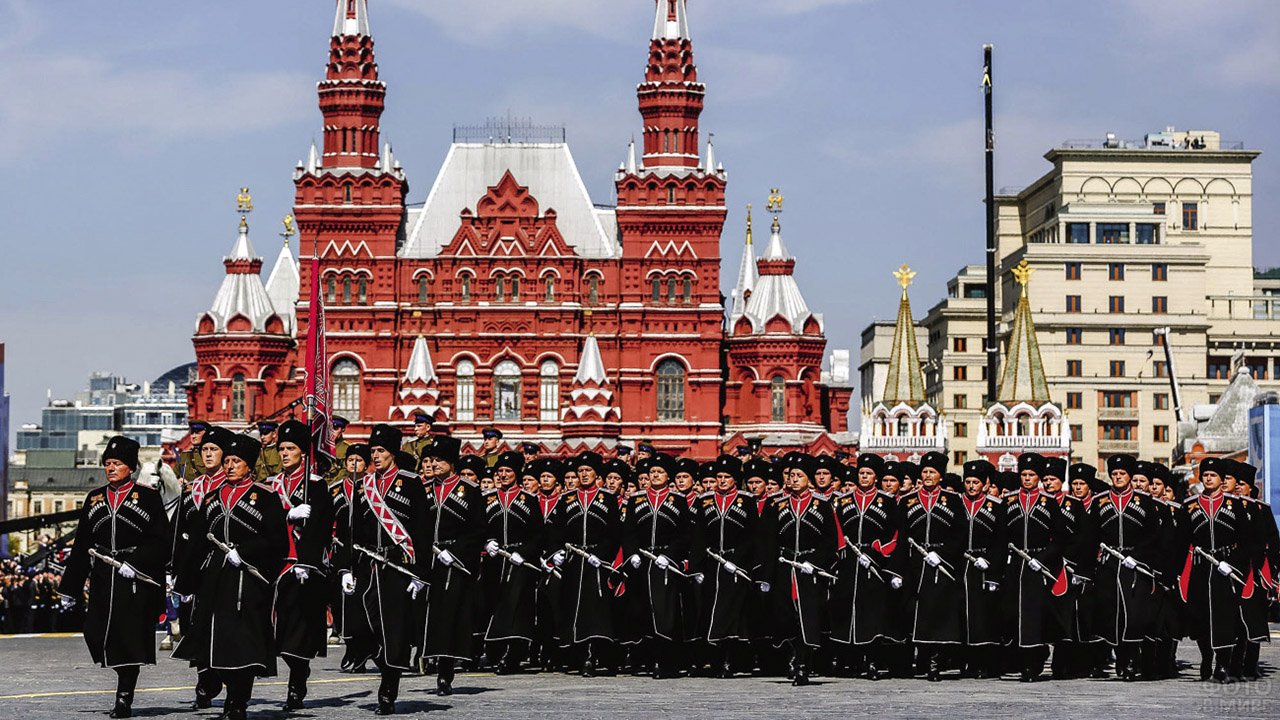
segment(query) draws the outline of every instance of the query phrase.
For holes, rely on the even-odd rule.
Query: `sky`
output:
[[[982,262],[984,248],[981,45],[995,44],[996,187],[1023,187],[1050,169],[1042,155],[1066,139],[1140,138],[1167,127],[1213,129],[1264,154],[1254,163],[1255,266],[1280,266],[1280,203],[1280,4],[1271,0],[935,0],[690,0],[690,21],[700,78],[709,88],[702,122],[729,174],[729,218],[721,241],[725,283],[737,277],[748,201],[761,208],[774,185],[787,197],[782,224],[810,308],[825,314],[829,347],[857,348],[862,327],[894,316],[898,294],[891,272],[905,261],[919,273],[912,291],[919,316],[945,295],[945,282],[966,264]],[[198,3],[165,0],[0,0],[0,179],[5,220],[0,261],[0,342],[6,342],[13,427],[37,421],[46,396],[72,397],[94,370],[109,370],[140,383],[192,359],[194,320],[213,300],[236,229],[235,191],[249,185],[255,198],[254,243],[269,265],[278,250],[277,226],[293,199],[292,170],[321,130],[314,83],[323,76],[333,15],[333,0],[232,0]],[[388,99],[382,129],[410,177],[410,201],[422,202],[447,151],[453,127],[508,115],[564,126],[581,173],[596,202],[612,202],[612,179],[629,139],[641,132],[634,87],[642,78],[654,8],[652,0],[370,0],[371,28]]]

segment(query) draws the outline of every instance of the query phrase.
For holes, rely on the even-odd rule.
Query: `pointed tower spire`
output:
[[[570,391],[570,405],[564,410],[565,436],[577,438],[591,437],[595,438],[616,437],[619,431],[620,409],[613,403],[614,395],[605,368],[597,338],[592,334],[585,338],[578,367]]]
[[[634,138],[629,142],[625,166],[625,172],[629,174],[635,174],[638,172],[638,168],[636,150],[636,144]]]
[[[288,215],[283,220],[284,230],[281,234],[283,241],[282,247],[266,283],[265,288],[275,311],[284,320],[287,333],[292,335],[296,326],[296,306],[299,298],[300,276],[298,266],[289,247],[290,239],[297,232],[294,228],[292,215]]]
[[[908,288],[916,274],[904,263],[894,274],[902,290],[885,388],[882,397],[882,402],[890,406],[902,403],[917,405],[925,401],[925,393],[915,326],[908,293]]]
[[[237,211],[241,214],[237,235],[230,253],[223,260],[226,274],[207,316],[213,320],[213,332],[227,332],[229,323],[235,318],[241,317],[248,321],[250,332],[265,332],[268,322],[276,313],[260,276],[263,260],[256,252],[250,239],[247,216],[252,210],[252,200],[247,188],[242,188],[237,198]]]
[[[753,241],[752,204],[747,204],[746,235],[745,243],[736,286],[732,292],[730,311],[730,325],[746,311],[746,304],[754,290],[758,277],[758,270]]]
[[[998,392],[999,401],[1009,406],[1021,402],[1026,402],[1038,407],[1051,401],[1048,385],[1039,348],[1037,335],[1028,299],[1028,288],[1031,275],[1034,271],[1025,259],[1012,271],[1022,290],[1015,313],[1003,372],[1001,376]]]
[[[822,328],[822,316],[811,312],[794,277],[795,259],[788,251],[783,241],[780,220],[784,199],[778,188],[772,188],[767,207],[773,218],[770,241],[764,253],[756,263],[758,273],[751,293],[745,304],[747,315],[751,318],[755,332],[760,333],[766,332],[766,326],[772,319],[780,317],[787,321],[793,334],[802,334],[811,319],[816,321],[820,332]]]
[[[656,40],[677,40],[690,38],[687,15],[687,0],[657,0],[656,14],[652,38]]]
[[[706,156],[706,160],[704,166],[705,170],[709,172],[714,172],[716,169],[716,161],[714,143],[714,133],[709,133],[708,136]]]
[[[699,120],[703,107],[706,88],[698,80],[688,28],[686,0],[656,0],[656,16],[645,79],[638,87],[639,104],[645,127],[643,156],[645,167],[674,167],[696,169],[699,163]]]
[[[367,0],[337,0],[334,29],[325,80],[319,84],[320,107],[324,117],[324,142],[322,166],[326,168],[340,167],[377,168],[379,164],[380,120],[384,108],[386,86],[378,77],[378,67],[375,60],[373,39],[369,32]]]
[[[408,364],[398,395],[400,404],[392,407],[390,415],[392,420],[410,420],[418,411],[437,418],[440,414],[438,379],[425,338],[420,335],[415,340]]]

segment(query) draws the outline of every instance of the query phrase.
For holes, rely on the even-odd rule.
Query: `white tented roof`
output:
[[[611,211],[596,208],[591,200],[567,145],[562,143],[455,143],[451,147],[422,210],[410,216],[409,233],[401,256],[415,258],[435,257],[452,239],[460,227],[460,212],[465,208],[474,212],[477,202],[510,171],[517,183],[528,188],[531,195],[538,201],[540,214],[554,208],[557,214],[557,226],[568,244],[574,247],[579,256],[593,258],[617,257],[622,252],[616,238],[616,220]]]
[[[280,253],[266,283],[265,288],[273,307],[279,316],[284,320],[287,334],[293,335],[296,321],[296,305],[299,299],[300,277],[297,263],[286,243],[281,249]]]
[[[255,272],[237,272],[229,271],[218,291],[208,314],[213,318],[216,332],[225,332],[229,321],[236,315],[242,315],[250,321],[253,332],[263,332],[269,318],[276,314],[270,298],[259,274]],[[260,261],[251,243],[247,224],[242,223],[231,253],[226,259],[234,261]]]
[[[769,320],[780,315],[789,322],[794,333],[801,334],[805,323],[812,316],[821,324],[821,318],[811,312],[793,275],[787,274],[759,274],[752,294],[746,304],[745,314],[751,321],[755,332],[762,333]],[[782,241],[780,229],[775,225],[767,250],[760,259],[764,261],[784,261],[793,259]]]

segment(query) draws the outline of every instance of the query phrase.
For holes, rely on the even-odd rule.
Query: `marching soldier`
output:
[[[432,433],[434,426],[432,417],[426,413],[420,411],[414,413],[414,421],[413,438],[405,444],[403,450],[415,458],[420,458],[423,450],[434,442],[435,437]]]
[[[258,478],[267,478],[275,476],[282,472],[282,468],[278,446],[278,435],[279,423],[273,420],[263,420],[256,424],[262,446],[262,451],[256,465],[254,475]]]
[[[855,482],[849,491],[833,500],[835,515],[840,527],[845,549],[832,599],[833,641],[849,646],[852,652],[851,665],[872,680],[881,679],[881,671],[888,668],[888,659],[882,649],[884,645],[901,643],[904,639],[896,609],[902,599],[903,577],[899,563],[902,556],[895,551],[902,522],[896,498],[878,489],[879,476],[884,470],[884,459],[872,454],[863,454],[858,459]]]
[[[829,581],[829,569],[833,566],[837,548],[838,528],[830,503],[813,495],[811,486],[815,460],[807,454],[792,452],[780,462],[790,490],[790,495],[780,495],[768,508],[762,541],[766,552],[761,575],[769,580],[776,603],[777,617],[781,626],[775,636],[775,643],[789,642],[793,651],[793,686],[803,686],[809,684],[809,669],[813,651],[822,646]]]
[[[1016,620],[1010,640],[1018,655],[1021,682],[1034,682],[1042,674],[1050,643],[1057,639],[1052,618],[1052,597],[1059,597],[1067,591],[1067,583],[1062,559],[1063,521],[1060,505],[1041,488],[1041,480],[1045,470],[1045,458],[1035,453],[1025,453],[1018,458],[1019,489],[1005,500],[1005,530],[1011,554],[1004,581],[1008,618]]]
[[[480,450],[479,456],[484,460],[486,467],[492,468],[497,463],[502,451],[500,447],[503,437],[503,433],[499,430],[493,427],[487,427],[482,430],[482,444]]]
[[[527,655],[536,635],[536,591],[544,565],[540,561],[544,538],[544,519],[536,496],[520,488],[515,482],[524,465],[522,454],[509,452],[503,454],[493,468],[497,489],[485,494],[486,550],[487,558],[484,563],[485,590],[493,605],[492,615],[485,632],[485,640],[489,645],[488,655],[497,662],[496,674],[511,674],[519,671],[521,662]]]
[[[681,592],[689,574],[685,572],[693,528],[692,514],[686,499],[675,494],[668,483],[676,465],[674,458],[664,454],[656,454],[650,461],[650,488],[628,498],[623,514],[624,520],[623,552],[631,566],[629,596],[638,612],[637,621],[642,624],[636,628],[644,653],[654,661],[654,676],[659,679],[675,677],[679,672],[677,668],[679,644],[684,641]]]
[[[334,456],[336,460],[325,474],[325,480],[327,485],[331,486],[339,480],[345,479],[348,475],[345,461],[350,445],[345,438],[345,431],[350,422],[345,417],[334,415],[331,421],[331,426],[334,432],[335,448]]]
[[[337,594],[333,602],[335,630],[342,639],[345,650],[340,666],[343,671],[357,671],[362,672],[368,660],[372,658],[374,645],[371,631],[361,598],[350,596],[342,591],[340,577],[336,584]],[[344,458],[344,477],[330,488],[333,501],[335,524],[332,558],[341,556],[343,544],[349,542],[355,495],[360,481],[366,474],[371,464],[371,455],[368,445],[357,443],[348,445]]]
[[[177,592],[196,595],[196,637],[189,632],[181,644],[207,660],[207,666],[218,673],[227,690],[224,714],[228,720],[244,720],[255,676],[273,676],[276,670],[272,622],[273,580],[280,575],[289,544],[285,510],[273,488],[254,482],[253,469],[259,459],[261,443],[246,435],[235,435],[224,452],[225,481],[202,506],[200,526],[192,534],[193,543],[177,580]]]
[[[1200,462],[1201,494],[1184,502],[1179,546],[1185,549],[1184,569],[1180,577],[1180,592],[1189,609],[1189,633],[1197,642],[1201,655],[1200,679],[1227,683],[1235,681],[1230,674],[1231,654],[1242,632],[1240,606],[1244,583],[1241,570],[1248,567],[1252,538],[1253,520],[1243,502],[1223,491],[1224,460],[1210,457]]]
[[[1002,641],[999,613],[999,589],[1008,555],[1006,535],[1005,509],[1001,500],[989,494],[988,489],[996,468],[984,460],[966,462],[963,467],[963,501],[967,523],[964,557],[964,644],[967,657],[966,676],[988,678],[999,674],[999,661],[996,653]]]
[[[702,639],[718,650],[718,670],[721,677],[732,677],[734,670],[734,648],[743,645],[752,638],[747,608],[752,599],[761,599],[755,592],[767,592],[770,587],[766,581],[760,580],[759,534],[760,530],[758,499],[749,492],[740,491],[737,486],[745,470],[736,459],[724,456],[718,461],[716,488],[700,497],[693,510],[696,542],[691,566],[704,575],[705,581],[700,585],[702,616],[699,626]],[[763,487],[763,479],[753,474],[754,479]],[[753,465],[752,470],[758,474],[759,468]]]
[[[1280,566],[1277,527],[1271,506],[1253,497],[1253,485],[1257,470],[1254,466],[1237,460],[1224,459],[1222,469],[1224,492],[1233,492],[1245,505],[1253,521],[1251,530],[1252,544],[1248,570],[1242,572],[1253,584],[1252,592],[1242,593],[1241,604],[1242,630],[1232,654],[1231,675],[1237,678],[1255,680],[1258,676],[1258,662],[1261,642],[1269,642],[1268,611],[1276,592],[1275,572]]]
[[[203,469],[200,475],[185,488],[173,517],[173,540],[170,564],[170,574],[175,575],[186,565],[190,548],[200,536],[205,501],[215,498],[226,477],[223,467],[224,452],[230,447],[235,434],[219,426],[208,426],[201,434],[198,458]],[[180,641],[172,657],[188,660],[197,670],[194,709],[211,708],[213,698],[222,691],[222,683],[216,673],[208,667],[207,658],[188,647],[184,648]],[[186,633],[191,633],[197,620],[193,599],[179,602],[179,623]]]
[[[906,569],[910,574],[908,584],[912,592],[907,609],[911,614],[910,636],[927,664],[926,678],[930,681],[940,681],[943,647],[960,644],[963,638],[960,578],[967,526],[963,502],[958,494],[941,486],[948,462],[947,456],[938,452],[929,452],[920,460],[919,487],[901,500],[902,535],[899,541],[899,551],[907,555]]]
[[[1091,520],[1102,550],[1097,575],[1098,624],[1096,630],[1103,641],[1115,649],[1117,674],[1124,680],[1138,680],[1138,652],[1151,630],[1152,598],[1156,588],[1152,567],[1157,560],[1160,517],[1150,496],[1136,491],[1132,484],[1132,474],[1137,467],[1137,460],[1128,454],[1108,457],[1107,466],[1112,485],[1111,490],[1095,500],[1091,509]]]
[[[437,695],[451,696],[456,662],[472,658],[474,593],[476,574],[480,569],[480,558],[484,529],[484,504],[479,486],[461,478],[454,469],[459,459],[460,441],[451,437],[439,437],[423,451],[423,457],[433,463],[435,482],[427,490],[426,517],[429,527],[430,549],[433,556],[428,563],[428,581],[426,623],[423,641],[423,657],[437,660]]]
[[[581,670],[583,677],[594,677],[599,664],[606,661],[606,653],[616,639],[612,605],[613,591],[609,584],[610,576],[616,572],[608,563],[621,549],[622,521],[617,500],[600,487],[601,457],[594,452],[584,452],[572,460],[577,478],[577,488],[566,493],[551,513],[549,534],[553,565],[563,568],[560,605],[565,615],[561,624],[561,645],[586,650]]]
[[[554,669],[559,663],[559,643],[561,614],[558,601],[562,584],[556,573],[548,572],[538,585],[536,605],[537,615],[537,643],[539,647],[539,658],[544,669]],[[563,465],[560,460],[553,458],[545,458],[534,461],[531,471],[540,479],[537,500],[543,523],[542,549],[536,561],[548,569],[550,556],[558,549],[550,544],[551,516],[562,496],[561,478],[563,474]]]
[[[380,715],[393,715],[402,673],[413,669],[414,650],[421,637],[415,637],[419,625],[415,600],[424,591],[430,552],[430,526],[426,515],[427,491],[416,476],[399,468],[395,461],[402,439],[400,431],[393,426],[382,424],[372,427],[369,443],[371,467],[355,487],[350,513],[349,534],[343,541],[335,560],[344,593],[360,597],[370,626],[375,648],[373,658],[381,673],[376,712]]]
[[[84,596],[84,586],[88,581],[88,607],[84,623],[84,638],[95,664],[116,670],[117,686],[111,718],[129,718],[140,666],[155,664],[155,619],[164,609],[164,571],[169,528],[163,501],[157,491],[135,483],[139,444],[121,435],[110,440],[101,458],[108,484],[87,494],[76,528],[76,538],[59,587],[64,608],[69,608]]]
[[[1053,598],[1051,611],[1056,619],[1058,640],[1054,645],[1051,673],[1054,679],[1068,679],[1083,676],[1089,664],[1085,644],[1093,639],[1086,633],[1086,623],[1077,616],[1085,585],[1094,572],[1093,567],[1098,551],[1085,505],[1066,491],[1069,475],[1068,461],[1064,458],[1045,458],[1044,463],[1044,474],[1041,480],[1044,493],[1058,502],[1062,521],[1062,535],[1059,542],[1068,579],[1067,593]]]
[[[177,458],[177,466],[175,472],[179,479],[185,485],[205,473],[205,467],[200,456],[204,433],[210,428],[209,423],[201,420],[191,420],[188,425],[191,442],[190,449],[180,452]]]
[[[305,423],[290,419],[279,427],[278,449],[283,472],[269,479],[268,484],[274,489],[287,513],[289,542],[284,571],[277,579],[274,612],[276,627],[276,650],[289,668],[288,692],[284,709],[288,711],[302,709],[306,694],[311,660],[326,653],[326,595],[323,591],[327,566],[325,558],[333,537],[334,511],[333,503],[321,476],[306,473],[306,460],[311,444],[310,430]]]

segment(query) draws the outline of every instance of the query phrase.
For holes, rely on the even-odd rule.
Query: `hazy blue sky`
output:
[[[906,261],[919,271],[912,298],[919,316],[945,294],[945,282],[961,265],[983,261],[980,46],[996,44],[997,187],[1026,185],[1049,168],[1042,154],[1067,138],[1137,137],[1166,127],[1215,129],[1264,153],[1255,164],[1255,265],[1280,265],[1280,205],[1280,4],[1273,0],[951,1],[873,0],[691,0],[690,11],[697,63],[710,91],[701,127],[716,134],[717,155],[729,171],[730,218],[722,242],[727,282],[737,274],[746,202],[762,205],[770,186],[780,186],[787,198],[784,231],[808,304],[825,314],[831,346],[856,348],[861,327],[895,312],[897,293],[890,271]],[[234,191],[248,184],[255,194],[254,243],[270,263],[278,248],[275,229],[292,201],[291,172],[320,128],[314,84],[322,76],[333,13],[333,0],[225,0],[221,2],[0,0],[0,167],[5,226],[0,291],[0,341],[6,342],[14,425],[37,420],[47,387],[59,398],[76,392],[93,369],[111,370],[141,382],[193,357],[189,334],[218,287],[236,226]],[[639,124],[634,91],[644,69],[653,0],[370,0],[378,62],[390,89],[383,128],[410,176],[412,201],[422,201],[448,148],[451,127],[509,113],[564,125],[581,171],[596,202],[611,202],[611,178]]]

